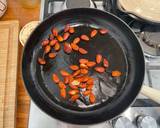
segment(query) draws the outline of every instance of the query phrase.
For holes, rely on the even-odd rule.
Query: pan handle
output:
[[[141,91],[142,94],[147,97],[160,104],[160,90],[154,89],[148,86],[143,85]]]

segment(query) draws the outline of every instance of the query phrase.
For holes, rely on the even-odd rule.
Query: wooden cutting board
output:
[[[17,21],[0,21],[0,128],[15,128],[16,116],[16,97],[17,79],[17,69],[18,51],[18,40],[19,26],[19,22]]]

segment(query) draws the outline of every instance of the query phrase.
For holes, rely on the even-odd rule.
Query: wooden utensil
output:
[[[19,25],[18,21],[4,21],[0,22],[0,65],[0,128],[15,128],[15,124],[16,118],[15,119],[16,101],[16,94],[17,76],[17,68],[18,50],[18,39]]]
[[[143,85],[141,91],[142,94],[147,97],[160,104],[160,90],[155,89],[148,86]]]

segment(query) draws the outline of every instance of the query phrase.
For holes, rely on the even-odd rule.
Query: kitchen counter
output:
[[[16,128],[27,128],[28,124],[28,120],[30,104],[30,99],[24,87],[22,78],[21,77],[20,65],[21,61],[21,57],[23,48],[21,44],[19,42],[19,51],[18,67],[17,86],[17,105]],[[36,8],[32,9],[27,9],[23,8],[21,4],[20,5],[19,0],[7,0],[8,2],[8,7],[7,11],[3,17],[1,19],[0,17],[0,21],[11,20],[19,20],[20,24],[20,27],[22,27],[27,23],[34,20],[39,20],[40,4],[39,2],[39,4]]]

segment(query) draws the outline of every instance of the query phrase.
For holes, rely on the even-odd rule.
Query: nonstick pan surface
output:
[[[133,102],[140,90],[142,85],[144,74],[144,60],[143,53],[138,40],[135,35],[125,23],[116,17],[109,13],[94,9],[84,8],[77,9],[72,9],[63,11],[52,16],[47,19],[40,24],[31,35],[26,44],[24,49],[22,61],[22,74],[26,88],[33,101],[45,112],[51,116],[55,118],[69,123],[82,124],[92,124],[97,123],[108,120],[113,118],[124,111]],[[67,67],[72,64],[78,64],[78,60],[81,58],[87,58],[90,60],[95,60],[95,56],[99,53],[101,54],[109,60],[110,65],[106,72],[102,74],[98,74],[91,70],[90,75],[96,78],[95,87],[93,90],[96,96],[96,104],[90,105],[84,100],[75,103],[71,103],[67,100],[63,100],[59,95],[59,91],[58,87],[54,84],[51,78],[53,73],[58,73],[62,69],[69,71]],[[87,34],[91,31],[90,27],[99,28],[107,28],[110,32],[105,36],[97,35],[96,38],[91,40],[91,43],[87,44],[83,42],[79,45],[90,52],[86,55],[82,55],[75,52],[68,55],[61,50],[55,60],[48,60],[48,64],[44,66],[40,66],[37,62],[37,58],[44,55],[42,49],[41,42],[44,38],[48,38],[48,36],[51,32],[51,28],[54,27],[58,28],[59,32],[62,32],[66,24],[70,24],[70,25],[75,27],[76,31],[70,39],[66,41],[70,42],[76,37],[82,34]],[[111,77],[110,72],[113,70],[120,70],[123,74],[120,79],[116,79]]]

